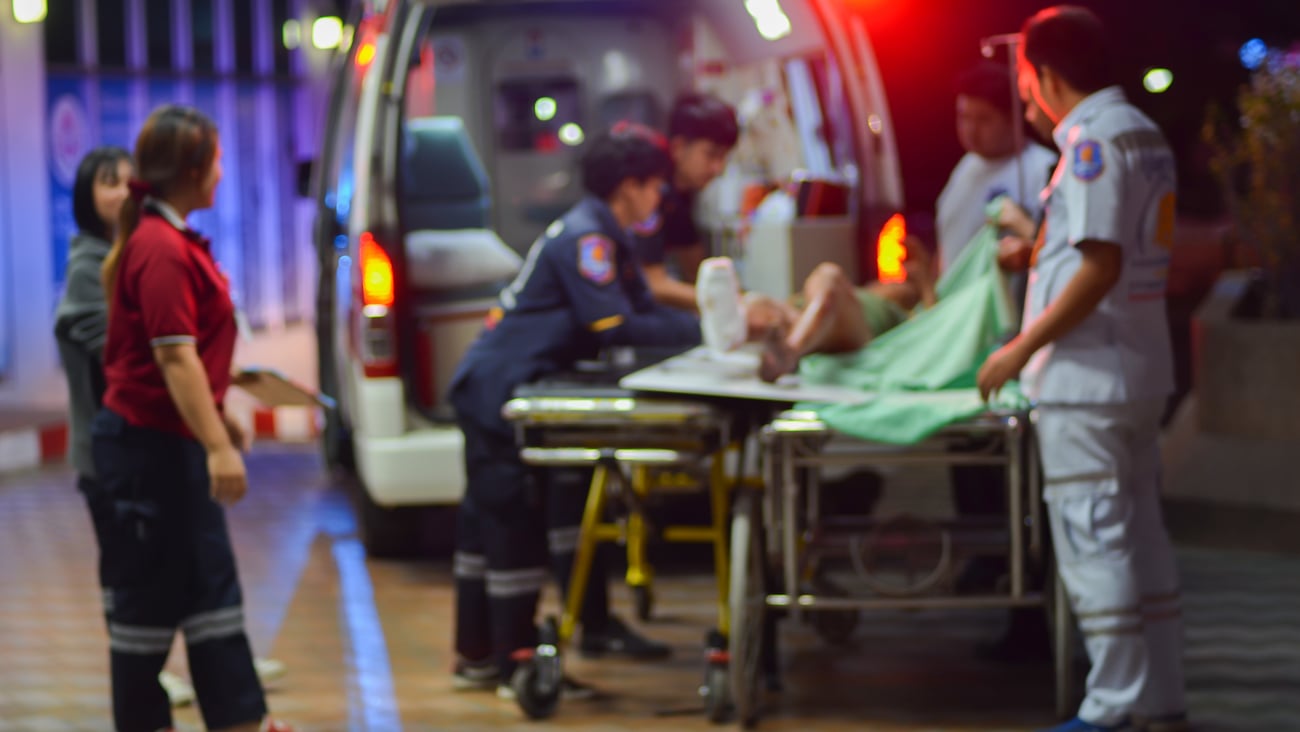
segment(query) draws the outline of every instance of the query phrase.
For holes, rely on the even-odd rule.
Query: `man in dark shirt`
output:
[[[695,225],[693,214],[695,196],[725,169],[727,157],[738,140],[739,130],[734,109],[715,97],[692,93],[680,97],[675,103],[670,117],[668,134],[672,168],[659,208],[653,216],[633,227],[636,238],[635,246],[651,292],[658,303],[692,311],[696,308],[696,297],[693,285],[700,262],[707,256],[707,249]]]

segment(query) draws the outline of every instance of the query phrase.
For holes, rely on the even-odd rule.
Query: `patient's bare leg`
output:
[[[759,376],[767,381],[774,381],[783,374],[793,372],[801,356],[815,352],[835,353],[856,350],[866,345],[872,336],[852,285],[837,264],[823,263],[805,280],[804,295],[806,304],[790,331],[783,339],[770,333],[765,342],[765,350]]]
[[[806,280],[804,290],[806,306],[788,337],[788,345],[801,355],[816,352],[835,353],[860,349],[871,339],[871,333],[853,286],[838,265],[823,262]]]

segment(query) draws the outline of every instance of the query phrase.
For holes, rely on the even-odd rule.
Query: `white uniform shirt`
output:
[[[1172,354],[1165,308],[1166,279],[1175,226],[1175,160],[1158,126],[1125,100],[1122,90],[1112,86],[1086,97],[1054,129],[1054,137],[1063,154],[1045,195],[1047,214],[1044,232],[1030,274],[1024,328],[1029,329],[1060,294],[1080,267],[1082,256],[1076,245],[1088,239],[1121,245],[1124,263],[1121,278],[1089,317],[1069,333],[1036,353],[1021,376],[1027,394],[1040,402],[1067,404],[1112,404],[1167,397],[1173,386]]]
[[[974,153],[967,153],[954,169],[937,202],[936,223],[941,271],[955,260],[984,225],[986,204],[1001,195],[1007,195],[1028,211],[1031,218],[1036,220],[1041,210],[1040,193],[1046,186],[1056,159],[1056,154],[1036,143],[1029,142],[1019,155],[996,160],[988,160]],[[1016,163],[1018,157],[1022,162],[1024,177],[1022,191]]]

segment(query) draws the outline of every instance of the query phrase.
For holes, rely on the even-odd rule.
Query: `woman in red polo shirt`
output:
[[[114,719],[118,732],[151,732],[172,727],[169,700],[157,680],[178,627],[185,635],[191,673],[206,727],[211,730],[262,730],[267,709],[244,628],[240,588],[222,507],[238,501],[246,492],[242,431],[223,412],[237,330],[226,279],[218,270],[206,240],[185,224],[189,212],[211,207],[221,174],[221,149],[213,121],[194,109],[166,105],[149,116],[135,144],[136,179],[129,182],[131,196],[123,206],[117,238],[104,263],[103,278],[109,304],[108,334],[104,354],[105,404],[92,425],[92,454],[103,492],[114,505],[114,520],[102,533],[100,571],[109,628]],[[269,722],[265,729],[288,729]]]

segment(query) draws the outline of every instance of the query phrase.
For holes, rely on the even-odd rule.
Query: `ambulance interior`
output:
[[[711,93],[737,107],[742,135],[724,174],[697,197],[696,218],[712,254],[733,256],[745,286],[780,298],[792,294],[817,263],[832,260],[863,280],[874,273],[870,258],[880,215],[901,205],[896,159],[883,95],[862,24],[839,23],[833,2],[777,0],[657,0],[653,2],[569,3],[480,3],[437,8],[406,76],[399,213],[404,235],[407,285],[414,301],[414,347],[405,354],[408,402],[425,418],[443,422],[452,415],[442,399],[459,358],[477,334],[496,289],[507,281],[537,235],[583,195],[576,168],[585,141],[620,120],[634,120],[664,131],[674,97],[688,89]],[[852,51],[848,70],[832,41]],[[846,90],[850,82],[862,85],[854,99]],[[473,258],[448,254],[468,247]],[[858,234],[870,229],[870,243]]]

